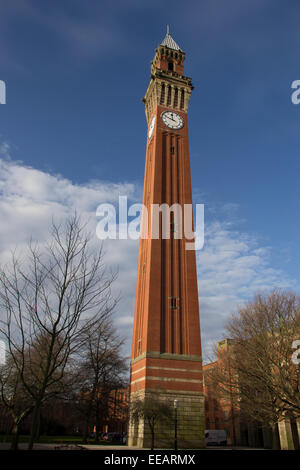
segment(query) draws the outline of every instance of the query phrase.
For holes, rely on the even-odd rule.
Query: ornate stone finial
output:
[[[169,24],[167,24],[167,35],[171,34],[170,33],[169,28]]]

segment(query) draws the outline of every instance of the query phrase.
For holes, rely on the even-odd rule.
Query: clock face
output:
[[[153,133],[154,128],[155,126],[156,116],[154,116],[151,121],[149,128],[148,136],[149,138],[150,139]]]
[[[161,114],[161,116],[162,120],[166,126],[172,129],[180,129],[184,126],[184,122],[183,118],[176,113],[171,111],[167,111]]]

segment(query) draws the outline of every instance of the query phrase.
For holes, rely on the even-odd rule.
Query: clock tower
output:
[[[192,79],[184,75],[184,65],[185,54],[167,31],[166,36],[156,50],[151,66],[151,78],[144,99],[146,117],[148,126],[144,183],[142,224],[147,219],[148,230],[147,236],[140,239],[132,349],[130,387],[130,400],[159,400],[168,403],[174,414],[174,419],[158,422],[155,437],[157,447],[172,447],[174,443],[174,421],[176,412],[178,448],[198,448],[204,446],[204,420],[201,347],[195,250],[187,248],[188,240],[181,225],[184,218],[175,217],[174,206],[184,208],[192,203],[187,114],[192,87]],[[151,434],[145,419],[135,420],[131,418],[129,426],[128,446],[150,447]],[[171,208],[169,216],[164,218],[163,210],[158,214],[158,236],[153,236],[154,217],[152,207]]]

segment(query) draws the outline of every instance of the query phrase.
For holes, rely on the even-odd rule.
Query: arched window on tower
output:
[[[184,89],[182,89],[181,92],[180,108],[180,109],[184,109]]]
[[[174,66],[173,62],[168,62],[168,69],[169,71],[173,71],[174,70]]]
[[[164,104],[165,98],[165,84],[162,84],[161,91],[160,104]]]
[[[176,87],[174,91],[174,107],[177,107],[178,105],[178,88]]]
[[[168,92],[167,103],[168,106],[171,105],[171,87],[169,84],[168,88]]]

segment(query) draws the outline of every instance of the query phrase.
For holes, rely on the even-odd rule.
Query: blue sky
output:
[[[1,235],[0,252],[5,252],[12,243],[22,245],[31,232],[40,238],[52,212],[66,213],[74,206],[94,215],[98,203],[128,192],[133,200],[139,200],[143,183],[146,135],[146,122],[142,101],[150,76],[150,64],[157,46],[164,37],[168,22],[171,34],[186,54],[185,74],[193,78],[194,87],[189,112],[190,150],[194,201],[205,204],[206,226],[206,243],[203,252],[197,254],[203,341],[208,344],[221,337],[224,320],[244,300],[260,289],[266,290],[276,286],[299,290],[300,270],[299,179],[300,107],[291,103],[291,82],[300,78],[300,41],[299,24],[300,4],[295,0],[197,0],[172,2],[131,0],[114,1],[66,0],[43,2],[36,0],[2,0],[0,4],[0,77],[7,85],[7,105],[0,105],[0,193]],[[119,285],[124,301],[122,309],[124,332],[129,338],[131,333],[138,245],[120,243],[108,253],[108,260],[120,265]]]

